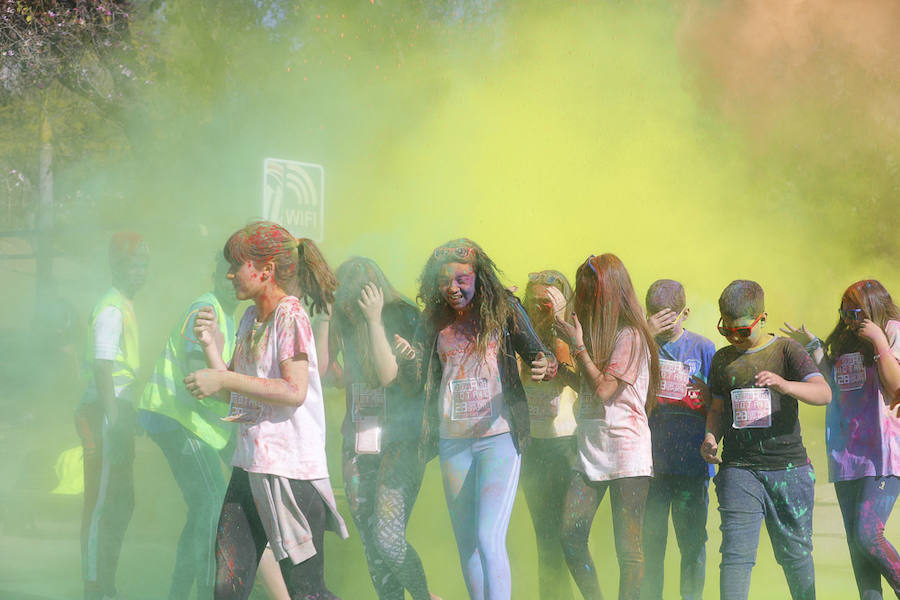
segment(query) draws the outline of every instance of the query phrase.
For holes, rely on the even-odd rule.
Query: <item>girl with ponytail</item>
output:
[[[212,312],[199,313],[195,331],[210,366],[185,377],[186,388],[198,399],[222,393],[224,401],[231,401],[228,420],[239,423],[231,478],[219,519],[216,547],[216,571],[215,600],[248,599],[258,563],[267,542],[278,560],[291,598],[314,600],[338,598],[325,587],[323,537],[326,526],[346,538],[346,529],[336,507],[326,463],[324,406],[316,350],[309,317],[300,299],[304,300],[314,314],[327,312],[337,286],[336,279],[315,244],[307,239],[297,239],[276,223],[259,221],[238,230],[227,241],[223,254],[231,266],[227,276],[232,282],[238,300],[252,300],[239,325],[232,364],[226,366],[220,358],[221,337]]]

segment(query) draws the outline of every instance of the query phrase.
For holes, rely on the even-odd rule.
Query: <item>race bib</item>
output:
[[[659,360],[660,374],[660,380],[658,397],[662,399],[681,401],[687,394],[690,380],[689,367],[682,362],[662,359]]]
[[[863,360],[862,354],[857,352],[840,355],[834,366],[834,379],[840,390],[844,392],[861,389],[865,383],[866,379],[866,370]]]
[[[456,421],[480,419],[493,417],[491,397],[488,380],[484,378],[469,378],[450,381],[451,407],[451,420]]]
[[[258,401],[233,392],[232,391],[228,416],[222,417],[222,421],[244,423],[252,423],[259,422],[262,415],[263,408],[263,404]]]
[[[578,420],[605,420],[605,404],[598,399],[589,385],[582,381],[580,386]]]
[[[376,418],[380,420],[384,420],[386,407],[385,394],[385,388],[381,387],[373,388],[364,383],[354,383],[351,388],[352,404],[352,419],[354,423],[358,423],[366,418]]]
[[[772,425],[772,414],[771,393],[768,388],[744,388],[731,390],[731,398],[733,417],[733,425],[734,429],[755,428],[766,428]]]
[[[553,419],[557,417],[559,409],[559,391],[557,386],[548,384],[538,384],[526,387],[526,394],[528,402],[529,414],[532,419]]]

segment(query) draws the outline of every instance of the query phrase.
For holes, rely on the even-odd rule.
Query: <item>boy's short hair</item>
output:
[[[648,313],[651,315],[667,308],[679,314],[685,307],[686,301],[684,287],[680,282],[670,279],[659,279],[651,284],[647,292],[645,302]]]
[[[718,300],[719,308],[721,316],[732,320],[744,317],[754,318],[765,312],[764,292],[761,286],[753,280],[735,280],[724,289]]]

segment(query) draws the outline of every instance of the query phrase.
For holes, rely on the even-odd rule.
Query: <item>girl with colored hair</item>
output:
[[[194,331],[210,366],[184,378],[188,390],[199,399],[221,393],[230,399],[229,421],[238,422],[232,474],[220,515],[216,543],[216,578],[214,596],[217,600],[246,599],[250,594],[257,566],[267,542],[272,547],[292,599],[337,599],[325,586],[323,537],[326,527],[348,536],[336,507],[326,463],[324,404],[310,319],[299,298],[304,298],[314,313],[327,311],[338,283],[313,241],[295,238],[275,222],[254,222],[233,234],[225,245],[224,256],[231,266],[227,276],[232,282],[238,300],[252,300],[238,327],[232,363],[226,366],[221,358],[221,333],[217,331],[214,313],[208,309],[198,314]]]
[[[608,488],[610,492],[616,552],[620,570],[619,599],[639,598],[643,568],[642,545],[642,522],[652,469],[652,455],[648,413],[654,408],[659,377],[657,350],[627,270],[619,258],[612,254],[590,257],[577,269],[573,324],[557,318],[557,324],[570,338],[575,361],[581,375],[576,435],[577,454],[566,497],[562,527],[562,546],[569,569],[584,599],[602,598],[595,567],[588,546],[588,541],[592,520]]]
[[[850,285],[842,295],[837,324],[823,343],[803,325],[797,330],[787,323],[782,331],[805,345],[824,376],[830,380],[835,398],[826,408],[826,450],[828,455],[829,477],[834,485],[844,524],[854,574],[861,599],[882,599],[881,577],[885,579],[894,593],[900,599],[900,554],[884,536],[885,526],[900,491],[900,421],[894,413],[900,382],[900,310],[882,284],[876,280],[863,280]]]
[[[431,598],[421,560],[406,538],[405,530],[422,481],[425,465],[419,460],[418,442],[422,419],[421,397],[404,389],[396,381],[398,366],[389,340],[395,335],[412,338],[419,315],[418,308],[395,289],[375,262],[369,258],[353,257],[336,269],[338,284],[331,324],[329,348],[332,362],[341,354],[343,362],[343,382],[346,389],[346,415],[342,425],[344,486],[351,513],[361,538],[373,585],[380,600],[403,600],[407,589],[414,600],[427,600]]]
[[[572,322],[572,289],[564,275],[555,269],[530,273],[523,300],[524,308],[543,344],[554,351],[560,366],[558,376],[549,382],[533,383],[528,369],[522,368],[520,375],[528,401],[532,441],[523,453],[522,486],[533,524],[537,541],[539,597],[543,600],[565,600],[573,597],[567,568],[561,546],[559,542],[564,502],[576,451],[575,434],[576,424],[573,409],[577,396],[575,389],[578,385],[566,336],[561,337],[556,321],[557,316],[568,323]]]
[[[401,380],[419,390],[424,389],[425,403],[420,449],[424,462],[439,454],[444,488],[468,593],[472,599],[508,600],[511,596],[510,568],[506,548],[506,534],[518,483],[521,451],[527,446],[530,435],[527,401],[517,372],[516,353],[530,366],[533,380],[551,379],[557,369],[555,357],[541,342],[519,302],[501,285],[495,265],[478,245],[467,239],[456,239],[436,248],[428,259],[420,279],[419,298],[425,307],[411,344],[397,335],[395,347],[400,357]]]

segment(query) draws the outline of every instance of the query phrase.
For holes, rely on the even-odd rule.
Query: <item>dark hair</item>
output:
[[[560,291],[564,298],[566,303],[564,318],[567,322],[572,323],[572,304],[573,292],[570,284],[566,277],[558,270],[544,270],[539,272],[529,274],[529,280],[526,286],[523,298],[523,305],[536,332],[547,348],[553,348],[557,338],[556,323],[554,315],[550,314],[549,319],[542,319],[537,308],[534,289],[537,284],[555,288]]]
[[[764,291],[758,283],[750,280],[734,280],[723,291],[720,296],[718,302],[721,316],[730,320],[739,319],[745,317],[755,318],[765,312]]]
[[[900,309],[894,302],[890,294],[878,280],[861,280],[849,286],[842,295],[841,307],[858,308],[863,310],[864,317],[870,319],[884,331],[889,320],[900,320]],[[874,360],[874,348],[869,343],[863,343],[853,329],[849,328],[840,317],[835,327],[825,340],[824,345],[826,354],[830,361],[835,361],[840,355],[852,352],[859,352],[863,355],[866,364],[871,365]]]
[[[494,335],[500,336],[504,327],[508,322],[515,328],[515,321],[509,293],[500,281],[497,267],[480,246],[465,237],[442,244],[429,256],[419,280],[420,284],[417,299],[424,304],[423,316],[431,325],[439,329],[453,321],[452,310],[440,294],[438,288],[438,274],[441,267],[445,264],[453,262],[472,264],[475,275],[475,289],[472,308],[477,327],[476,349],[481,355],[485,353],[489,342]]]
[[[576,271],[575,312],[582,325],[585,336],[584,343],[594,364],[603,372],[608,366],[613,353],[618,332],[625,327],[635,328],[649,353],[650,365],[650,382],[645,406],[649,414],[655,409],[660,375],[657,349],[628,273],[618,256],[608,253],[588,258]],[[640,360],[641,346],[634,346],[627,369],[636,360]]]
[[[676,313],[680,313],[685,308],[686,302],[684,287],[680,282],[670,279],[659,279],[651,284],[646,294],[645,303],[648,313],[654,314],[664,309],[669,309]]]
[[[378,385],[378,380],[369,353],[368,329],[358,304],[362,290],[367,284],[372,283],[381,290],[384,295],[383,316],[407,307],[418,312],[413,302],[398,292],[389,282],[381,269],[372,259],[361,257],[352,257],[344,262],[337,268],[336,273],[338,283],[329,333],[330,338],[334,343],[329,346],[333,348],[351,346],[362,368],[365,379],[372,385]]]
[[[126,265],[137,256],[140,254],[146,254],[149,250],[144,238],[138,233],[129,231],[121,231],[112,234],[109,245],[108,253],[111,270],[116,271]]]
[[[300,296],[310,306],[312,314],[327,312],[328,305],[333,303],[337,282],[335,277],[315,243],[307,238],[295,239],[283,226],[267,221],[257,221],[249,224],[230,236],[223,250],[224,258],[235,267],[250,260],[256,267],[271,260],[275,266],[274,277],[276,283],[289,294]]]

